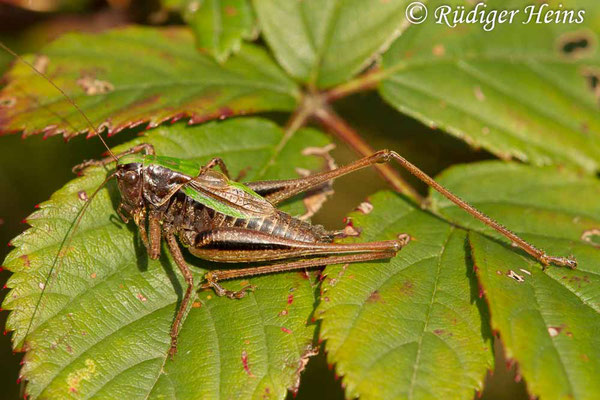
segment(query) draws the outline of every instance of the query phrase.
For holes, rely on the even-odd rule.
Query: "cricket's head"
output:
[[[115,175],[120,193],[122,198],[122,202],[134,209],[136,209],[143,206],[143,164],[138,162],[133,162],[129,163],[122,163],[117,165]]]

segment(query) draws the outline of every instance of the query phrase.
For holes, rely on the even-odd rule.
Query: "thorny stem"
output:
[[[363,156],[370,156],[375,152],[354,130],[325,103],[323,102],[320,107],[316,108],[313,115],[322,125],[336,135],[336,136],[349,145],[359,154]],[[423,204],[424,200],[422,196],[410,185],[405,181],[397,171],[387,164],[377,164],[375,167],[380,175],[397,191],[408,196],[420,204]]]

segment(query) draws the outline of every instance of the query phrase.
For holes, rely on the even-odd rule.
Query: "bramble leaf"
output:
[[[485,370],[490,367],[489,320],[504,342],[509,359],[515,359],[532,395],[550,399],[576,398],[593,399],[600,391],[594,376],[600,365],[600,339],[593,333],[600,328],[600,204],[600,184],[597,180],[555,168],[541,168],[493,161],[454,167],[442,174],[438,181],[490,216],[496,217],[522,237],[556,256],[575,255],[580,263],[577,271],[554,266],[542,273],[542,266],[520,249],[503,244],[507,241],[436,192],[430,196],[430,207],[454,224],[434,217],[393,194],[381,193],[371,197],[372,212],[352,214],[353,225],[361,230],[360,241],[390,239],[401,233],[410,234],[412,241],[390,261],[328,267],[316,316],[321,319],[321,338],[325,340],[329,363],[335,363],[337,374],[342,375],[348,397],[399,399],[467,398],[480,389]],[[472,259],[477,267],[475,279]],[[491,310],[481,302],[481,295]]]
[[[195,33],[197,44],[201,52],[207,52],[212,55],[221,63],[225,62],[230,55],[236,53],[240,50],[243,39],[251,39],[257,35],[255,20],[252,8],[247,0],[230,0],[208,1],[189,0],[184,11],[184,17]]]
[[[484,375],[492,366],[492,352],[486,311],[484,305],[477,296],[477,285],[468,253],[466,232],[432,216],[392,193],[382,191],[369,199],[374,209],[366,216],[358,212],[351,215],[354,226],[361,230],[360,241],[393,239],[403,232],[411,236],[411,242],[389,261],[384,261],[328,267],[316,316],[321,319],[321,338],[325,340],[329,363],[336,364],[336,372],[342,376],[347,398],[376,399],[406,399],[471,398],[475,390],[482,390]]]
[[[200,51],[211,55],[221,63],[225,62],[230,55],[239,51],[243,39],[255,39],[258,34],[252,7],[248,0],[212,0],[208,1],[196,0],[161,0],[162,5],[167,9],[180,12],[185,20],[195,33],[197,46]]]
[[[463,5],[465,15],[475,7],[474,2],[441,0],[428,3],[429,17],[423,24],[410,26],[383,56],[380,90],[381,95],[398,110],[416,118],[428,125],[444,130],[477,148],[481,147],[504,159],[514,158],[537,165],[568,165],[591,172],[600,170],[600,99],[597,85],[600,75],[600,20],[595,1],[551,1],[537,4],[526,0],[490,1],[478,5],[480,13],[495,10],[519,10],[511,23],[487,25],[485,31],[480,23],[464,23],[449,28],[439,16],[439,9],[446,6],[455,11],[457,5]],[[578,12],[584,11],[582,23],[536,23],[536,13],[532,21],[526,23],[532,12],[540,11],[541,19],[550,10],[575,10],[573,18],[579,19]],[[446,17],[452,25],[453,13]],[[528,14],[527,7],[533,7]]]
[[[534,168],[522,165],[497,162],[489,162],[471,166],[454,167],[442,174],[439,181],[459,195],[464,195],[476,207],[489,215],[501,217],[503,223],[522,237],[553,255],[566,256],[572,254],[579,260],[576,271],[550,265],[544,273],[540,265],[522,252],[510,246],[495,233],[437,194],[432,195],[432,206],[450,220],[472,229],[470,241],[479,281],[490,309],[492,328],[499,332],[506,349],[507,357],[519,362],[519,371],[526,380],[531,394],[546,399],[594,399],[600,392],[600,384],[595,377],[600,367],[600,338],[595,334],[600,328],[600,202],[600,184],[597,179],[584,177],[556,168]]]
[[[315,300],[313,284],[303,273],[295,272],[251,278],[258,289],[239,302],[217,296],[211,291],[199,292],[192,309],[184,323],[175,360],[168,360],[169,330],[185,285],[165,246],[160,261],[149,260],[134,228],[121,222],[115,213],[119,197],[113,180],[94,199],[72,239],[64,249],[54,276],[47,286],[27,340],[28,349],[22,371],[32,398],[64,398],[71,395],[80,398],[158,398],[162,396],[184,399],[195,397],[218,398],[284,398],[288,388],[295,385],[303,357],[313,344],[316,325],[310,322]],[[181,124],[158,128],[139,140],[154,144],[159,154],[206,162],[216,154],[223,158],[234,176],[247,167],[247,179],[295,177],[294,167],[320,170],[322,160],[300,154],[306,146],[325,146],[329,140],[316,130],[301,130],[280,150],[276,150],[284,134],[277,126],[265,120],[247,118],[190,127]],[[11,311],[7,327],[14,332],[14,344],[21,344],[51,265],[69,226],[84,203],[106,176],[105,169],[94,167],[58,191],[28,218],[31,228],[12,241],[16,248],[7,257],[4,266],[14,272],[7,285],[12,289],[2,305]],[[223,267],[191,257],[187,259],[199,283],[207,267]],[[231,289],[240,288],[240,280],[223,283]]]
[[[255,0],[254,4],[263,34],[280,64],[296,79],[321,88],[335,85],[348,79],[365,67],[399,35],[404,27],[406,0],[375,1],[353,0],[309,0],[297,1]]]
[[[45,47],[40,56],[26,58],[35,66],[46,73],[48,77],[74,99],[95,125],[105,124],[113,134],[125,128],[147,123],[153,127],[165,121],[187,118],[193,123],[235,115],[267,111],[289,111],[295,108],[299,94],[295,85],[260,47],[245,44],[237,54],[222,65],[195,50],[191,30],[183,28],[135,28],[112,30],[98,35],[68,34]],[[25,135],[43,132],[47,135],[62,133],[67,137],[90,129],[85,120],[59,92],[23,63],[17,63],[6,76],[8,84],[0,93],[0,132],[23,131]]]

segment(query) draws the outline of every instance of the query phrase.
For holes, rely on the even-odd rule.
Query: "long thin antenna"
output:
[[[57,85],[47,76],[41,71],[40,71],[18,54],[4,44],[0,40],[0,47],[19,60],[29,67],[41,76],[49,83],[60,92],[75,109],[80,113],[87,123],[92,130],[101,141],[107,150],[109,154],[114,160],[118,162],[117,158],[111,150],[96,128],[87,116],[67,93]]]
[[[40,295],[37,301],[26,331],[23,337],[23,344],[21,348],[25,348],[27,337],[32,327],[36,315],[39,309],[45,292],[53,275],[55,269],[59,270],[61,264],[57,262],[61,258],[62,249],[69,246],[75,232],[79,226],[85,212],[95,197],[100,191],[117,172],[113,172],[105,178],[101,185],[97,188],[78,212],[75,219],[70,225],[60,245],[48,274],[42,287]]]

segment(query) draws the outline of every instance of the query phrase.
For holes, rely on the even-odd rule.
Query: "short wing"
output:
[[[212,179],[216,176],[210,173],[210,177],[197,177],[185,185],[183,189],[184,193],[196,201],[218,212],[237,218],[257,218],[267,217],[273,214],[276,210],[273,205],[251,189],[240,183],[235,182],[222,179]]]

